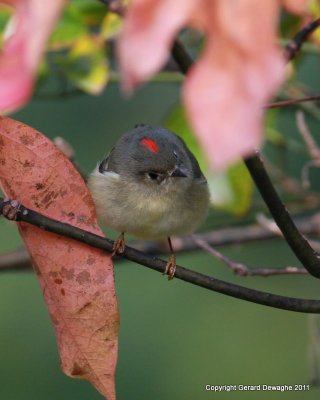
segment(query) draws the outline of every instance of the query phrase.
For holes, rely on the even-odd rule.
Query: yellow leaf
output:
[[[69,78],[74,84],[74,85],[91,94],[96,95],[101,93],[107,83],[109,76],[109,70],[105,53],[103,41],[97,40],[89,36],[84,36],[76,41],[71,49],[67,62],[67,74]]]
[[[122,19],[120,16],[113,12],[108,12],[102,22],[101,29],[101,36],[106,40],[116,37],[120,31],[122,27]]]

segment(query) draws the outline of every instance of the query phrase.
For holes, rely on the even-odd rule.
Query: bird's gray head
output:
[[[102,174],[105,171],[111,171],[117,173],[121,176],[149,185],[175,185],[178,179],[186,184],[194,178],[201,175],[201,172],[197,162],[192,154],[187,148],[184,142],[175,134],[164,128],[145,125],[139,125],[132,131],[122,136],[116,144],[108,158],[101,163],[99,169]]]

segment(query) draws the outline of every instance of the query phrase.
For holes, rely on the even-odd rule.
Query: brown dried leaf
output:
[[[114,276],[112,262],[109,254],[71,239],[47,232],[26,223],[19,223],[19,229],[33,261],[35,270],[38,276],[57,336],[63,372],[72,377],[87,379],[105,396],[110,400],[115,400],[114,375],[117,358],[118,313],[114,287]],[[1,185],[6,196],[16,199],[26,206],[47,216],[102,236],[104,235],[97,224],[93,203],[84,181],[69,160],[42,134],[29,126],[8,118],[0,118],[0,177]]]

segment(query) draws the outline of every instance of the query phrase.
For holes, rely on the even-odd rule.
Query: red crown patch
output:
[[[146,147],[146,148],[154,153],[158,153],[159,149],[158,145],[153,139],[145,137],[140,140],[140,143]]]

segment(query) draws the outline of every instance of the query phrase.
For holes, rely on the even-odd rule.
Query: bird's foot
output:
[[[168,261],[165,268],[164,275],[168,275],[168,280],[172,280],[174,277],[176,269],[176,258],[174,254],[171,254],[169,257]]]
[[[122,232],[117,240],[114,242],[112,256],[113,257],[118,254],[122,254],[124,252],[125,248],[125,242],[124,233]]]

